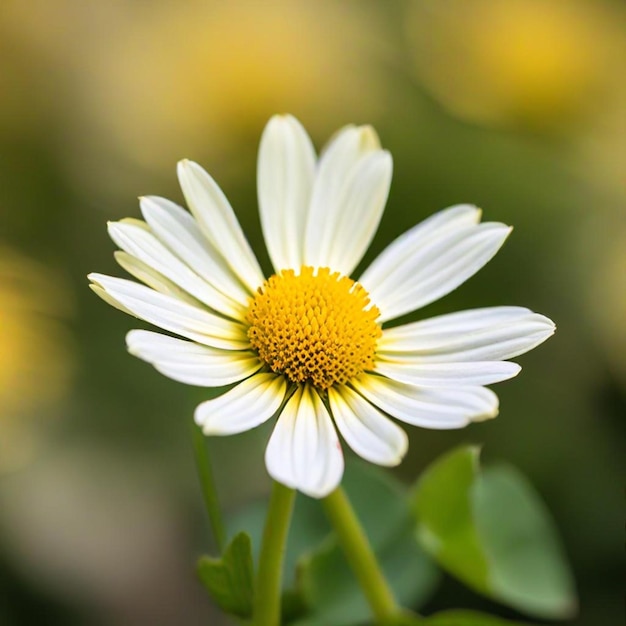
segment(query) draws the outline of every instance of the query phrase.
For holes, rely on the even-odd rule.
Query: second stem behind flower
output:
[[[357,518],[344,491],[339,487],[328,496],[321,501],[336,533],[338,541],[368,601],[377,622],[382,623],[399,614],[400,610],[378,563],[364,531]]]

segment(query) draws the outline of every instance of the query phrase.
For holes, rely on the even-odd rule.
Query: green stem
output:
[[[226,540],[226,532],[219,505],[216,488],[211,465],[207,449],[206,438],[199,427],[193,424],[193,444],[196,462],[204,501],[208,515],[214,538],[220,553],[224,551]]]
[[[281,597],[282,569],[287,537],[296,494],[294,490],[274,482],[262,540],[254,599],[253,622],[254,626],[279,626],[281,619]]]
[[[399,614],[400,610],[381,570],[363,529],[358,520],[344,491],[340,487],[322,500],[326,513],[329,518],[337,536],[338,541],[369,603],[377,622],[382,623]]]

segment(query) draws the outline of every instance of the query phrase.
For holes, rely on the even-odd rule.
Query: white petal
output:
[[[433,429],[450,429],[464,427],[471,421],[479,421],[497,416],[498,411],[498,398],[491,390],[478,386],[439,388],[426,388],[409,385],[382,377],[368,374],[363,374],[352,382],[358,392],[389,415],[410,424]]]
[[[181,340],[158,333],[141,330],[131,330],[126,337],[127,346],[130,353],[152,364],[158,371],[172,379],[188,384],[209,387],[218,387],[237,382],[252,375],[260,369],[262,364],[256,355],[250,352],[214,349],[193,342]]]
[[[388,268],[400,263],[405,263],[421,247],[428,244],[434,238],[439,237],[446,233],[461,229],[478,224],[481,216],[481,210],[472,205],[463,204],[449,207],[430,216],[396,238],[390,245],[385,248],[366,270],[361,277],[374,284],[384,281],[388,272]]]
[[[328,395],[332,414],[339,431],[350,447],[363,458],[373,463],[386,466],[393,466],[398,465],[406,453],[408,446],[408,439],[405,431],[390,420],[362,397],[345,385],[337,389],[333,387],[329,388]]]
[[[517,364],[507,361],[491,361],[448,363],[440,363],[424,362],[419,358],[403,355],[403,358],[397,357],[392,360],[377,359],[375,368],[377,372],[392,379],[414,385],[430,387],[464,386],[487,385],[509,379],[517,375],[522,368]]]
[[[338,200],[338,211],[327,254],[324,264],[346,275],[351,274],[365,253],[371,242],[380,222],[388,196],[392,174],[392,157],[387,151],[375,151],[362,158],[353,170],[352,174],[346,181],[341,196]]]
[[[523,307],[513,306],[497,306],[466,310],[462,311],[429,318],[416,322],[424,331],[428,331],[432,329],[443,330],[453,329],[462,323],[470,332],[487,324],[497,325],[515,319],[525,313],[533,313],[528,309]],[[404,328],[408,329],[406,335],[410,335],[414,332],[411,328],[411,324],[395,327],[389,329],[400,334],[400,329]]]
[[[140,198],[141,211],[151,230],[167,247],[208,283],[226,296],[246,306],[250,295],[228,264],[218,252],[203,235],[192,215],[187,211],[169,200],[153,196]]]
[[[272,373],[261,373],[253,376],[243,381],[221,396],[201,403],[196,409],[194,419],[206,435],[227,435],[239,433],[255,427],[269,419],[279,409],[284,397],[286,389],[286,383],[283,377]]]
[[[200,228],[211,244],[215,247],[252,294],[263,283],[264,279],[262,272],[228,201],[219,187],[209,174],[199,165],[186,159],[178,163],[178,173],[179,181],[188,205],[196,219]]]
[[[89,288],[104,301],[111,306],[129,315],[133,315],[133,313],[127,309],[109,295],[103,288],[96,284],[90,282]]]
[[[94,273],[87,276],[90,280],[104,289],[108,295],[135,316],[163,329],[206,345],[227,350],[244,350],[250,347],[244,326],[183,302],[174,297],[159,293],[135,282]]]
[[[497,307],[494,309],[486,308],[445,315],[423,321],[384,330],[378,345],[378,353],[381,358],[393,360],[408,354],[424,363],[479,361],[491,361],[509,359],[529,351],[544,341],[554,333],[555,327],[553,322],[547,318],[522,307]]]
[[[123,269],[136,278],[156,291],[176,298],[196,307],[199,305],[199,301],[180,287],[146,264],[135,257],[121,250],[114,251],[114,258]]]
[[[489,223],[459,227],[460,219],[452,223],[447,223],[431,232],[425,239],[419,226],[395,241],[377,258],[359,280],[368,291],[372,300],[381,310],[380,320],[384,322],[421,307],[452,291],[480,269],[492,258],[508,236],[511,229],[503,224]]]
[[[317,393],[308,386],[302,386],[297,389],[284,408],[277,422],[267,447],[265,457],[266,465],[270,476],[279,482],[315,498],[325,497],[339,485],[343,474],[344,462],[340,444],[329,414]]]
[[[203,303],[214,310],[239,320],[243,321],[245,314],[245,308],[226,297],[205,281],[170,251],[151,233],[146,225],[135,220],[123,221],[117,222],[109,222],[108,227],[109,233],[114,242],[123,250],[155,270]]]
[[[304,264],[316,267],[329,266],[334,270],[344,272],[352,263],[351,259],[362,256],[369,241],[370,231],[376,228],[385,202],[391,171],[391,160],[388,155],[365,165],[362,160],[373,153],[381,154],[379,138],[370,126],[358,127],[348,126],[340,131],[322,153],[314,183],[306,231]],[[337,255],[332,246],[337,243],[338,225],[345,217],[360,232],[357,242],[350,238],[339,241],[347,254],[346,259],[337,266],[330,265],[331,254]],[[366,170],[376,178],[367,182],[375,191],[375,198],[371,200],[360,194],[356,184],[357,177],[362,183]],[[341,235],[345,237],[346,228],[342,226]],[[365,223],[361,227],[360,219]]]
[[[306,222],[315,172],[316,156],[311,140],[302,125],[291,115],[277,115],[270,120],[263,133],[259,150],[257,179],[261,224],[269,255],[276,271],[290,268],[298,270],[303,264],[303,253]]]

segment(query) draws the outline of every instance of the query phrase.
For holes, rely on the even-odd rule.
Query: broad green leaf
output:
[[[473,495],[476,526],[481,537],[489,563],[495,594],[511,606],[519,608],[533,615],[556,618],[571,615],[576,611],[577,606],[573,582],[554,527],[545,506],[527,480],[514,467],[500,466],[485,469],[473,489]]]
[[[253,565],[250,536],[243,532],[236,535],[232,541],[227,547],[222,557],[215,558],[204,556],[199,559],[198,566],[198,575],[211,597],[220,608],[226,612],[244,618],[251,617],[252,611],[254,589],[253,582]]]
[[[511,621],[498,617],[474,611],[460,610],[448,610],[433,615],[421,620],[414,622],[415,626],[515,626],[531,626],[530,624],[517,621]],[[397,626],[412,626],[410,621],[405,623],[400,622]]]
[[[574,587],[568,566],[546,508],[526,480],[512,468],[496,467],[481,471],[478,465],[478,450],[473,447],[461,447],[444,456],[428,468],[418,483],[413,499],[418,521],[418,536],[423,547],[450,573],[478,592],[531,615],[544,618],[563,618],[572,615],[576,607]]]

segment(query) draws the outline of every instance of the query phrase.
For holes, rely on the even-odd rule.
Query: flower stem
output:
[[[399,614],[400,610],[375,557],[374,553],[354,511],[343,489],[339,487],[321,501],[336,533],[338,541],[363,591],[375,617],[378,623],[382,623]]]
[[[217,496],[217,492],[206,444],[206,439],[200,428],[194,424],[193,427],[193,444],[197,468],[204,501],[214,538],[220,553],[225,549],[226,536],[225,528],[221,513]]]
[[[261,546],[254,599],[253,622],[254,626],[279,626],[281,619],[281,592],[283,559],[286,549],[286,543],[296,492],[274,481]]]

